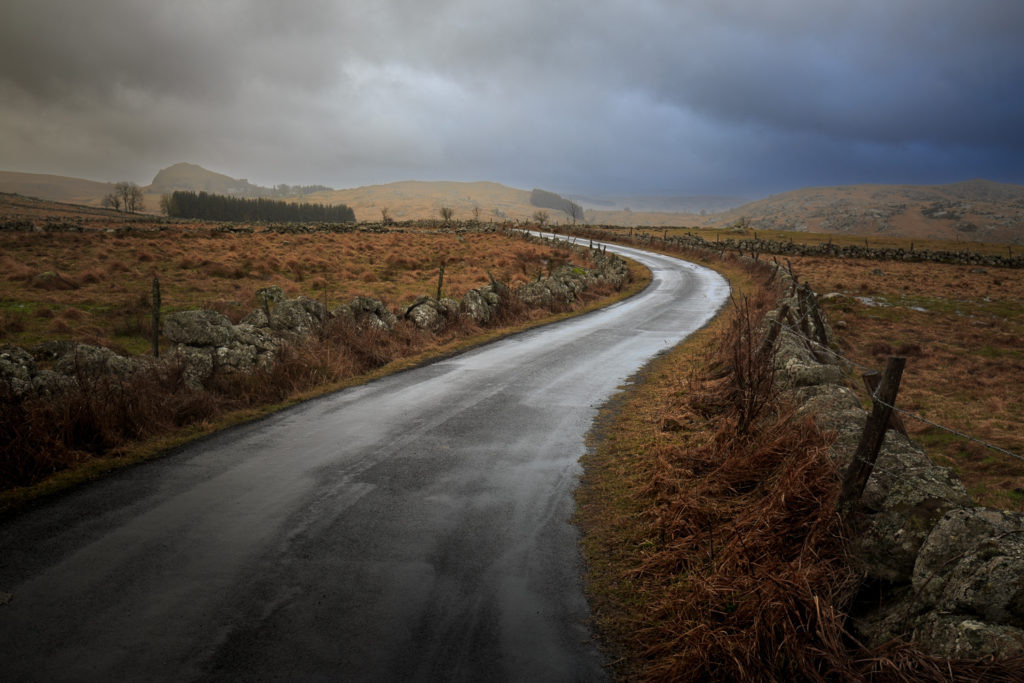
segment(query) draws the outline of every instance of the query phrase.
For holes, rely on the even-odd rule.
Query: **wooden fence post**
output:
[[[436,299],[440,301],[442,296],[443,280],[444,278],[445,266],[442,262],[440,265],[438,278]]]
[[[830,344],[815,294],[805,282],[803,286],[804,292],[804,297],[808,311],[815,328],[815,336],[818,342],[826,347]]]
[[[774,346],[783,322],[789,313],[789,304],[784,302],[781,305],[775,318],[770,324],[768,332],[757,352],[757,359],[770,353]]]
[[[809,320],[810,314],[810,304],[805,286],[801,286],[796,289],[796,293],[798,304],[798,311],[800,315],[799,321],[799,327],[806,340],[812,340],[812,334]],[[813,346],[808,342],[808,348],[813,351]]]
[[[845,475],[839,501],[840,509],[849,509],[861,496],[872,471],[887,431],[898,391],[902,374],[906,361],[905,357],[892,356],[887,359],[886,367],[876,394],[873,395],[873,409],[867,421],[860,441]]]
[[[874,396],[881,380],[881,374],[877,371],[871,371],[862,374],[862,379],[867,390],[870,395]],[[893,413],[890,417],[888,428],[896,430],[907,437],[908,433],[901,419],[897,414]]]
[[[160,318],[161,298],[159,279],[154,275],[152,286],[152,348],[154,357],[159,357]]]

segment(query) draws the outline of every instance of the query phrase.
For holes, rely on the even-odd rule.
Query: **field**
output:
[[[848,638],[846,620],[861,577],[846,553],[844,523],[836,513],[840,473],[827,455],[833,437],[814,428],[812,416],[797,414],[787,400],[764,389],[766,373],[750,352],[762,334],[749,332],[760,313],[775,306],[776,295],[766,290],[764,276],[734,256],[693,253],[687,256],[727,272],[735,291],[732,304],[703,330],[659,358],[605,410],[597,425],[577,497],[577,519],[588,564],[587,589],[594,618],[616,675],[620,680],[1019,680],[1020,658],[1004,662],[943,660],[897,642],[873,650]],[[1021,391],[1022,278],[1019,271],[821,259],[793,260],[793,270],[827,296],[823,300],[844,356],[868,368],[880,369],[889,353],[910,357],[896,404],[1020,453],[1024,411]],[[1024,471],[1020,461],[904,416],[909,431],[939,462],[955,466],[978,503],[1020,510]],[[848,377],[868,405],[859,376]]]
[[[842,354],[860,365],[881,370],[886,356],[895,354],[908,356],[897,405],[941,425],[952,428],[1020,455],[1024,454],[1024,312],[1024,271],[939,264],[920,264],[803,258],[794,258],[792,268],[821,294],[838,293],[822,302],[837,332]],[[941,464],[954,467],[980,505],[1024,511],[1024,462],[920,421],[904,417],[908,432]]]
[[[840,246],[868,246],[872,248],[897,248],[939,251],[962,252],[1008,256],[1018,256],[1024,253],[1024,246],[1011,244],[974,241],[963,239],[930,239],[912,238],[895,234],[875,234],[867,235],[847,233],[828,233],[770,230],[733,227],[724,229],[693,227],[643,227],[633,228],[617,226],[608,226],[601,229],[606,232],[626,236],[648,234],[657,237],[674,237],[692,234],[712,242],[727,239],[740,240],[753,237],[797,244],[816,245],[830,243]]]
[[[841,354],[862,367],[850,374],[850,384],[868,403],[859,374],[867,368],[882,370],[887,355],[905,355],[909,358],[898,402],[899,407],[1019,455],[1024,455],[1024,393],[1020,389],[1024,374],[1024,269],[815,257],[778,257],[779,263],[791,265],[801,281],[806,280],[824,300],[823,305],[834,324]],[[906,418],[908,431],[941,463],[955,468],[979,504],[1024,511],[1024,462],[922,422]],[[593,234],[615,234],[624,239],[646,233],[658,237],[692,233],[714,243],[716,239],[757,237],[811,244],[826,242],[896,248],[1001,255],[1019,255],[1022,248],[1002,244],[901,238],[896,236],[874,237],[734,230],[601,228]],[[761,260],[771,260],[771,254],[761,254]]]
[[[236,322],[259,307],[256,290],[276,284],[290,297],[304,295],[325,302],[329,311],[359,295],[380,298],[400,319],[390,332],[367,328],[344,316],[327,321],[316,333],[278,348],[273,366],[248,373],[216,372],[198,388],[187,383],[181,361],[146,366],[126,379],[78,373],[71,389],[53,396],[21,396],[6,382],[0,382],[0,511],[37,495],[157,454],[182,441],[272,411],[276,407],[386,373],[566,315],[604,305],[643,287],[649,275],[635,263],[630,266],[633,283],[620,288],[603,281],[583,292],[571,307],[563,302],[533,309],[505,294],[499,312],[484,326],[465,315],[451,317],[436,335],[400,318],[406,306],[422,295],[436,295],[443,267],[442,296],[457,298],[496,279],[513,288],[546,275],[564,262],[590,268],[590,251],[525,240],[516,232],[407,228],[309,232],[263,232],[263,226],[211,225],[141,216],[125,217],[107,212],[14,198],[8,202],[7,230],[0,230],[0,345],[34,349],[39,369],[49,369],[54,362],[35,346],[51,339],[104,345],[124,355],[151,354],[153,278],[160,280],[162,313],[203,307],[220,311]],[[26,230],[22,220],[44,228]]]
[[[443,295],[455,298],[490,281],[489,274],[513,287],[547,274],[550,268],[571,258],[568,251],[535,245],[501,234],[360,233],[274,234],[218,234],[206,230],[172,229],[119,236],[108,232],[58,233],[0,232],[0,343],[30,345],[49,339],[71,339],[110,346],[134,354],[148,349],[151,279],[160,279],[164,311],[212,307],[236,321],[258,307],[255,292],[260,288],[278,284],[289,297],[303,295],[321,300],[331,309],[357,295],[377,297],[394,308],[412,302],[418,295],[436,294],[440,266],[444,264]]]

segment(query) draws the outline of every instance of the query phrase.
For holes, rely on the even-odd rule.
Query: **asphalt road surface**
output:
[[[600,405],[649,360],[703,325],[728,297],[728,284],[712,271],[644,251],[610,247],[650,266],[655,279],[646,292],[604,310],[511,337],[447,360],[327,396],[187,446],[171,456],[122,471],[0,524],[0,674],[3,681],[371,680],[378,681],[593,681],[607,678],[589,629],[577,533],[570,520],[585,438]]]

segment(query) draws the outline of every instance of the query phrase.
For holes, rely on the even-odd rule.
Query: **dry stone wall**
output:
[[[914,641],[921,649],[938,656],[954,658],[1010,657],[1024,655],[1024,515],[976,506],[952,469],[935,465],[923,449],[901,433],[890,428],[857,509],[849,519],[852,558],[864,577],[860,600],[852,615],[856,632],[868,645],[880,645],[896,638]],[[775,359],[776,380],[796,399],[802,412],[812,414],[820,428],[837,434],[831,454],[841,471],[852,459],[868,416],[856,394],[845,385],[848,370],[838,356],[827,352],[783,326]],[[798,311],[800,303],[794,295],[781,301]]]
[[[49,396],[70,388],[84,376],[107,375],[126,378],[143,368],[152,368],[154,364],[181,364],[186,383],[199,390],[216,373],[248,372],[270,366],[283,345],[297,343],[320,330],[329,319],[350,319],[361,329],[374,328],[389,333],[402,317],[421,329],[437,333],[459,316],[466,316],[481,326],[489,325],[511,296],[529,307],[550,307],[573,304],[582,292],[603,281],[620,287],[630,277],[626,263],[620,258],[594,249],[590,256],[595,268],[566,265],[553,269],[549,276],[512,290],[497,280],[466,293],[460,302],[449,298],[418,297],[412,304],[394,312],[379,299],[359,296],[329,312],[322,303],[302,296],[289,300],[278,286],[258,291],[263,306],[235,324],[222,313],[210,310],[181,311],[162,316],[162,334],[174,347],[159,360],[146,356],[124,357],[104,347],[68,342],[48,342],[29,350],[12,346],[0,347],[0,380],[9,384],[16,396]],[[525,235],[524,239],[539,241],[545,240]],[[49,364],[50,368],[40,369],[40,363]]]
[[[767,239],[754,237],[727,237],[712,240],[690,233],[680,236],[668,236],[666,231],[660,235],[637,231],[631,236],[641,245],[665,245],[671,248],[690,248],[722,253],[737,253],[741,255],[770,254],[785,256],[809,256],[913,262],[928,262],[1008,268],[1024,268],[1024,254],[1020,250],[1014,255],[1012,247],[1005,256],[997,254],[981,254],[976,252],[882,247],[871,247],[869,241],[864,245],[840,245],[829,242],[817,244],[804,244],[786,240]],[[602,233],[596,229],[593,233],[598,238]]]

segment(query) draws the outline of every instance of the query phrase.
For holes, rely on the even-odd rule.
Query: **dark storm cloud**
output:
[[[0,168],[147,182],[158,169],[182,159],[259,182],[321,183],[345,186],[409,178],[501,181],[523,187],[542,186],[564,191],[663,192],[766,192],[802,185],[850,182],[940,182],[978,176],[1023,183],[1024,56],[1019,37],[1024,31],[1024,6],[1017,0],[867,0],[857,3],[808,0],[688,2],[624,1],[517,2],[374,0],[335,2],[173,2],[16,0],[5,3],[0,42]]]

